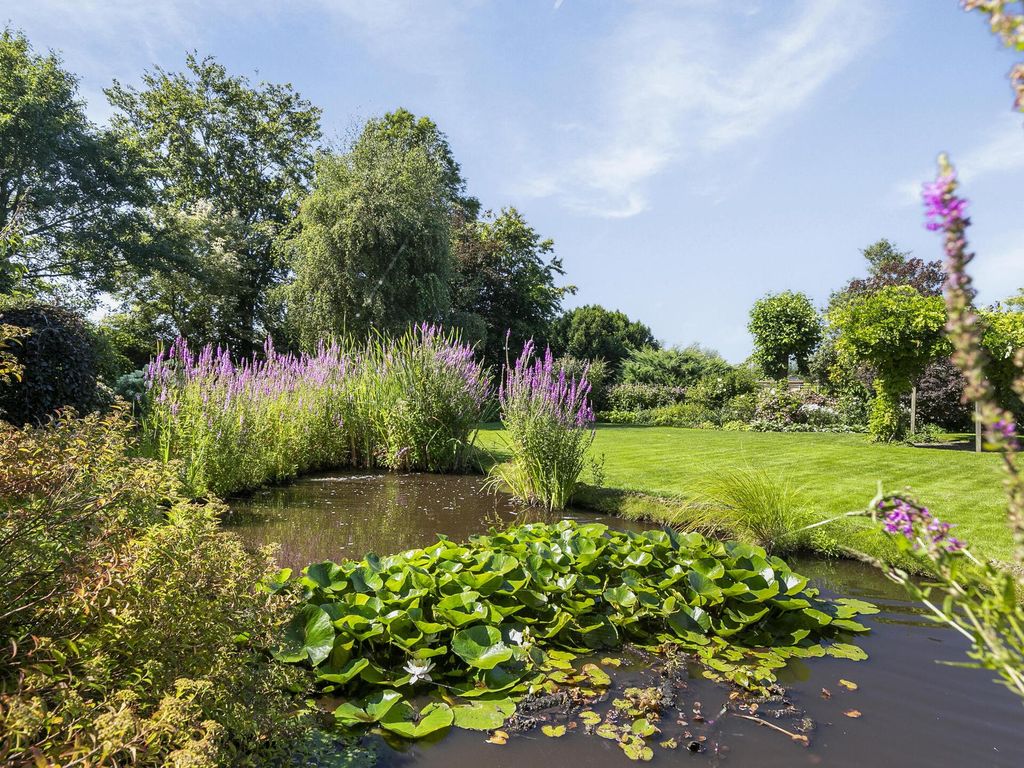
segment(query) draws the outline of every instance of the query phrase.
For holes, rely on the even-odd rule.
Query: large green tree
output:
[[[126,292],[127,304],[148,306],[158,326],[198,335],[197,341],[227,342],[240,352],[248,352],[278,324],[278,310],[270,290],[285,278],[286,268],[274,247],[279,235],[292,219],[308,183],[320,134],[320,112],[287,84],[251,83],[247,78],[230,74],[216,60],[189,54],[183,72],[169,72],[159,68],[144,74],[142,89],[115,84],[106,94],[117,111],[112,125],[143,157],[156,201],[152,218],[161,225],[163,237],[185,261],[184,269],[173,280],[145,279]]]
[[[808,360],[822,338],[822,322],[817,312],[807,295],[797,292],[786,291],[766,296],[758,300],[751,309],[748,328],[754,339],[754,358],[768,377],[777,379],[785,377],[788,372],[790,358],[794,359],[798,370],[805,375],[808,371]]]
[[[138,163],[138,153],[112,132],[99,129],[87,120],[75,76],[66,70],[57,54],[37,54],[23,34],[6,28],[0,36],[0,292],[12,290],[19,283],[35,288],[70,284],[88,291],[110,289],[121,281],[129,269],[150,268],[159,255],[149,247],[148,226],[140,208],[150,200]]]
[[[689,387],[705,376],[722,376],[730,370],[730,366],[715,350],[705,349],[695,344],[684,348],[675,347],[660,349],[648,347],[632,351],[624,361],[622,367],[622,377],[623,382],[650,385],[680,387]]]
[[[457,273],[453,322],[465,328],[467,334],[479,343],[488,362],[497,364],[503,361],[507,334],[510,349],[518,351],[528,339],[546,340],[552,323],[559,313],[563,296],[576,292],[574,286],[561,286],[556,283],[565,273],[560,259],[552,255],[554,247],[552,239],[542,239],[515,208],[506,208],[497,215],[489,213],[464,225],[456,232],[453,243]]]
[[[586,360],[603,359],[617,373],[622,362],[633,350],[659,346],[650,328],[639,321],[634,321],[621,311],[610,311],[599,305],[586,305],[574,309],[560,316],[552,326],[551,345],[556,355],[565,355]]]
[[[891,440],[900,436],[903,427],[900,406],[901,398],[912,389],[930,361],[940,354],[949,352],[949,345],[943,335],[946,313],[942,297],[925,296],[911,286],[886,286],[875,292],[854,296],[830,310],[829,320],[837,332],[836,345],[840,358],[848,364],[863,363],[872,366],[876,373],[873,384],[875,393],[869,416],[869,429],[875,440]]]
[[[460,207],[461,185],[453,182],[451,157],[446,142],[423,141],[441,134],[413,129],[421,123],[413,119],[394,120],[391,115],[368,122],[347,153],[323,155],[317,163],[314,187],[302,203],[287,247],[295,277],[287,292],[288,319],[302,345],[308,347],[329,336],[366,334],[372,329],[391,331],[402,329],[411,322],[444,320],[451,310],[455,267],[450,244],[454,211]]]

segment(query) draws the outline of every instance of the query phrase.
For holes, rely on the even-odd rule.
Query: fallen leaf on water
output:
[[[826,699],[832,698],[831,697],[831,692],[827,689],[822,687],[821,692],[821,696]]]
[[[851,681],[844,679],[840,679],[838,684],[852,691],[853,691],[858,689],[858,685]]]
[[[851,709],[844,712],[845,716],[852,718],[857,718],[861,717],[861,712],[855,709]]]
[[[508,736],[507,732],[501,730],[497,730],[492,733],[491,737],[486,740],[486,743],[501,745],[507,744]]]

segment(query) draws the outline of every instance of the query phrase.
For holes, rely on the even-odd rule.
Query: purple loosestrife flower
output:
[[[949,534],[953,526],[934,517],[926,507],[919,507],[901,498],[896,498],[891,509],[886,511],[886,503],[880,502],[876,508],[884,513],[883,528],[888,534],[902,536],[912,543],[915,550],[923,546],[951,553],[957,552],[963,549],[963,543]]]

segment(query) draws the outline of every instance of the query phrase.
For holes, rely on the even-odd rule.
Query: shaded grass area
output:
[[[861,434],[762,433],[614,425],[599,425],[592,453],[604,457],[604,489],[584,489],[576,504],[632,518],[643,518],[684,525],[692,520],[694,503],[714,479],[733,470],[751,468],[794,487],[797,505],[814,519],[824,519],[865,507],[876,492],[880,480],[887,491],[908,487],[939,517],[957,525],[956,534],[967,541],[975,553],[999,560],[1010,559],[1011,541],[1006,522],[1001,470],[998,455],[871,443]],[[890,561],[900,562],[895,550],[866,520],[850,518],[818,530],[806,545],[829,553],[851,548]],[[490,424],[481,431],[477,443],[497,461],[503,458],[501,429]]]

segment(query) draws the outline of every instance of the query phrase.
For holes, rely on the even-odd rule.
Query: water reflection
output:
[[[590,521],[608,520],[599,515],[582,512],[549,514],[515,504],[505,495],[485,492],[480,476],[421,474],[332,474],[307,477],[287,486],[266,489],[249,498],[234,501],[225,524],[251,545],[278,544],[278,562],[294,569],[322,560],[359,559],[371,552],[381,555],[427,546],[441,534],[458,541],[514,522],[551,521],[567,518]]]

